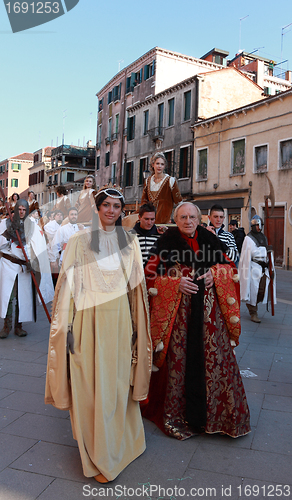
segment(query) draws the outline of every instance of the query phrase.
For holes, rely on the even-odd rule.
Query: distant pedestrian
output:
[[[229,225],[230,232],[233,234],[237,247],[239,254],[241,253],[242,246],[244,239],[246,235],[245,231],[243,227],[238,227],[238,221],[235,219],[231,219]]]

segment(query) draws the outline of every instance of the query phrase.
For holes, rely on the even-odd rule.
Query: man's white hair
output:
[[[176,221],[179,209],[183,206],[186,205],[190,205],[195,208],[196,208],[198,216],[199,222],[200,224],[201,222],[201,212],[198,206],[195,204],[191,202],[187,202],[181,201],[177,206],[174,211],[173,217],[174,221]]]

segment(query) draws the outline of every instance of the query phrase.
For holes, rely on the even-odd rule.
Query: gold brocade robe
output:
[[[91,477],[101,473],[109,480],[113,480],[126,466],[143,452],[145,448],[144,431],[138,401],[144,400],[147,396],[152,364],[148,306],[143,274],[143,265],[138,241],[136,237],[128,244],[129,253],[123,256],[123,266],[119,266],[115,271],[104,270],[96,254],[90,248],[91,233],[88,229],[77,233],[70,238],[65,251],[60,275],[55,292],[49,346],[45,401],[60,409],[69,409],[74,438],[77,439],[85,477]],[[66,349],[68,325],[72,321],[73,301],[76,309],[73,322],[74,353],[69,353],[70,381],[67,374],[67,358]],[[136,338],[134,349],[132,345],[133,331]]]

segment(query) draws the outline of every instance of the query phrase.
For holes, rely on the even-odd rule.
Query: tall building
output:
[[[165,154],[168,164],[168,173],[177,178],[181,194],[185,197],[192,197],[192,183],[193,171],[192,167],[194,136],[191,127],[195,123],[219,113],[231,110],[240,105],[245,105],[263,98],[262,88],[236,68],[230,67],[198,74],[176,84],[155,95],[135,104],[128,109],[129,117],[135,124],[135,133],[133,137],[128,137],[127,152],[127,158],[124,167],[123,183],[128,210],[134,210],[141,198],[144,180],[149,164],[150,158],[155,150],[159,150]]]
[[[46,147],[38,150],[33,153],[33,165],[29,169],[29,187],[36,194],[37,200],[40,206],[46,204],[49,200],[49,195],[47,187],[47,176],[46,172],[51,166],[51,155],[52,147]]]
[[[292,88],[292,75],[291,71],[283,71],[281,68],[281,63],[279,64],[272,60],[255,55],[257,54],[240,51],[235,56],[235,57],[227,62],[228,66],[233,66],[248,74],[256,83],[262,87],[266,96],[270,95],[274,95]]]
[[[151,98],[166,89],[178,83],[199,73],[222,69],[224,65],[213,62],[200,60],[200,59],[155,47],[122,70],[116,75],[97,93],[98,101],[98,108],[96,158],[96,179],[99,186],[111,180],[118,183],[122,182],[122,170],[127,158],[127,141],[133,140],[135,133],[135,118],[128,115],[128,109],[132,106]]]
[[[271,242],[273,246],[276,265],[291,267],[292,263],[290,252],[292,245],[292,202],[291,197],[292,175],[292,89],[287,91],[206,119],[196,123],[192,127],[195,137],[193,161],[193,177],[192,198],[200,208],[205,218],[212,204],[219,203],[225,208],[225,228],[231,219],[237,219],[248,233],[251,216],[257,214],[265,219],[265,196],[271,193],[270,181],[274,192],[275,208],[269,223]]]
[[[7,199],[14,193],[20,194],[26,190],[28,186],[29,170],[33,163],[33,153],[21,153],[23,154],[16,155],[1,161],[0,162],[0,184],[4,191],[5,196]]]

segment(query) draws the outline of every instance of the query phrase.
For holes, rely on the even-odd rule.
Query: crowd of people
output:
[[[10,205],[11,217],[4,217],[0,224],[0,316],[5,319],[0,338],[5,339],[12,328],[13,304],[15,300],[14,334],[26,336],[22,323],[36,318],[36,296],[31,274],[36,276],[45,303],[53,301],[46,379],[45,402],[63,410],[69,410],[73,434],[78,444],[84,475],[103,483],[114,480],[126,466],[142,454],[146,447],[142,416],[151,420],[167,435],[182,441],[200,433],[218,433],[237,438],[250,432],[250,413],[235,353],[240,337],[240,301],[246,301],[252,321],[258,322],[257,303],[268,301],[268,285],[273,276],[268,266],[271,250],[262,231],[264,222],[257,216],[251,220],[251,232],[239,231],[237,220],[229,221],[232,233],[224,230],[224,208],[217,204],[209,208],[209,223],[202,223],[200,208],[190,201],[183,201],[176,179],[165,173],[166,159],[162,153],[155,153],[151,161],[152,175],[145,184],[141,204],[132,229],[123,227],[122,219],[125,202],[121,188],[109,184],[97,190],[93,175],[87,175],[76,205],[72,207],[63,185],[57,188],[57,199],[52,211],[42,216],[32,193],[28,200],[12,198]]]

